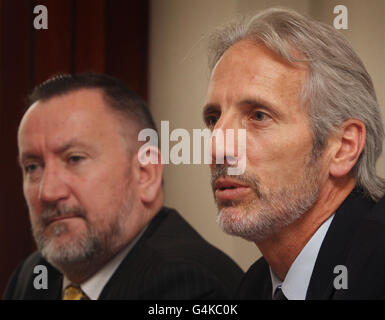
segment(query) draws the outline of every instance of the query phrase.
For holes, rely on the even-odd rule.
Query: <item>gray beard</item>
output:
[[[94,272],[107,262],[121,250],[124,244],[121,244],[121,235],[124,234],[123,226],[131,210],[131,203],[129,198],[123,205],[117,218],[113,221],[101,231],[95,229],[88,220],[88,216],[84,209],[79,207],[74,207],[70,208],[65,206],[58,207],[56,206],[46,208],[40,216],[38,222],[32,226],[32,232],[38,248],[44,258],[57,269],[70,277],[88,278]],[[74,214],[85,221],[87,228],[83,234],[77,236],[63,244],[57,244],[55,239],[69,231],[66,223],[56,222],[52,228],[53,234],[48,237],[43,233],[46,227],[46,221],[52,216]]]
[[[320,192],[319,181],[319,173],[317,164],[308,161],[302,176],[298,179],[296,183],[284,187],[277,191],[272,191],[261,186],[256,176],[246,172],[243,176],[234,176],[234,179],[247,184],[254,190],[255,195],[255,199],[247,201],[229,202],[231,201],[217,202],[218,210],[217,222],[223,231],[231,235],[239,236],[247,240],[259,243],[269,238],[280,231],[284,227],[291,224],[297,220],[311,208],[317,200]],[[213,170],[212,182],[213,186],[217,178],[226,175],[227,170],[226,165]],[[237,213],[231,211],[238,211]]]
[[[68,231],[66,223],[57,223],[53,228],[54,236],[48,238],[41,234],[34,233],[35,240],[39,251],[46,260],[59,270],[66,274],[83,274],[90,268],[90,264],[95,263],[102,250],[103,245],[93,229],[88,226],[86,234],[67,244],[58,246],[55,241],[57,237],[59,237]]]

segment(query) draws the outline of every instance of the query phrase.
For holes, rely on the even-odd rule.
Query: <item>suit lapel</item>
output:
[[[138,294],[138,290],[136,284],[136,274],[142,269],[142,265],[140,265],[146,261],[141,255],[146,254],[146,250],[141,250],[146,244],[147,240],[150,238],[167,216],[167,211],[164,207],[153,219],[143,234],[133,248],[126,256],[120,264],[103,289],[99,297],[99,300],[119,299],[139,299]]]
[[[270,271],[269,266],[268,268],[267,275],[266,279],[268,280],[265,282],[264,288],[264,292],[263,299],[268,300],[272,300],[272,283]],[[268,266],[267,263],[265,264]]]
[[[362,217],[372,209],[374,202],[363,197],[362,193],[358,189],[354,189],[337,210],[328,231],[322,244],[314,267],[307,292],[306,299],[330,299],[335,291],[333,284],[334,278],[338,275],[334,273],[334,268],[338,265],[345,265],[348,252],[351,246],[351,241],[353,236],[360,224]]]
[[[50,286],[51,284],[52,288],[50,291],[49,289],[46,295],[45,294],[45,299],[54,300],[61,300],[62,298],[62,289],[63,277],[61,274],[58,276],[53,277],[49,284]]]
[[[259,267],[261,271],[258,272],[258,277],[255,282],[255,284],[256,288],[261,287],[260,291],[256,290],[256,292],[260,292],[262,296],[257,296],[256,299],[260,300],[272,300],[272,281],[271,277],[270,268],[264,257],[261,257],[259,263],[260,261],[260,267]]]
[[[271,279],[269,266],[263,256],[251,266],[244,276],[236,294],[236,299],[241,300],[272,300],[272,283]]]

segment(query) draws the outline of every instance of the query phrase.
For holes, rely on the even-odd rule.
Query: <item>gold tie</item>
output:
[[[89,297],[83,292],[79,286],[72,285],[68,285],[64,291],[63,298],[63,300],[89,300]]]

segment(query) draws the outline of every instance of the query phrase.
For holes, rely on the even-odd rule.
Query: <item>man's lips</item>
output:
[[[46,224],[46,225],[50,225],[50,224],[55,222],[64,220],[68,219],[77,218],[82,218],[80,217],[75,215],[72,215],[68,216],[57,216],[47,219]]]
[[[238,199],[247,195],[251,190],[250,186],[241,183],[234,180],[229,179],[219,178],[215,183],[214,187],[215,191],[215,196],[217,199],[224,200],[234,200]]]

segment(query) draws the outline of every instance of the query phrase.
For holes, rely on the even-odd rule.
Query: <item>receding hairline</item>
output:
[[[92,92],[99,93],[101,96],[106,105],[107,105],[111,108],[114,109],[111,105],[111,103],[108,98],[108,94],[107,94],[105,89],[100,87],[82,87],[78,88],[71,88],[65,91],[56,93],[52,95],[47,97],[43,97],[35,101],[28,107],[26,113],[30,109],[36,105],[50,101],[58,98],[62,98],[67,96],[70,95],[77,94],[83,91],[84,92],[88,91],[87,92],[91,91]]]
[[[245,37],[247,38],[240,39],[235,42],[224,51],[218,58],[210,71],[212,76],[214,71],[225,55],[232,49],[236,46],[242,45],[247,46],[246,50],[253,50],[253,48],[260,47],[264,50],[269,57],[275,61],[290,68],[297,69],[302,69],[308,73],[309,71],[309,62],[304,54],[296,48],[294,45],[290,44],[288,46],[290,53],[296,60],[292,61],[287,59],[279,53],[272,49],[267,46],[261,39],[253,37]],[[245,61],[245,64],[249,63]]]
[[[35,101],[28,107],[22,118],[19,125],[18,132],[18,137],[19,135],[21,126],[25,120],[27,115],[37,108],[41,107],[41,104],[43,104],[58,98],[64,98],[70,95],[74,94],[78,94],[82,92],[93,92],[99,95],[102,99],[103,104],[106,108],[114,117],[118,121],[120,126],[118,130],[122,137],[127,140],[127,145],[133,146],[136,140],[136,136],[140,129],[140,127],[135,120],[135,114],[129,110],[121,110],[114,108],[112,104],[114,103],[113,99],[109,97],[104,88],[98,87],[82,87],[78,88],[72,88],[63,92],[60,92],[48,97],[45,97]],[[132,150],[132,147],[129,148]]]
[[[131,122],[136,123],[133,118],[135,117],[134,113],[129,110],[119,110],[113,107],[114,102],[112,98],[109,97],[107,92],[106,92],[105,88],[99,87],[82,87],[78,88],[71,88],[63,92],[56,93],[53,95],[48,97],[44,97],[40,99],[33,102],[27,109],[23,116],[23,117],[33,108],[38,107],[40,103],[45,103],[54,99],[66,97],[66,96],[83,92],[93,92],[98,93],[101,97],[104,104],[111,112],[119,116],[126,118],[126,120],[130,120]],[[132,114],[132,118],[127,117],[127,113]]]

